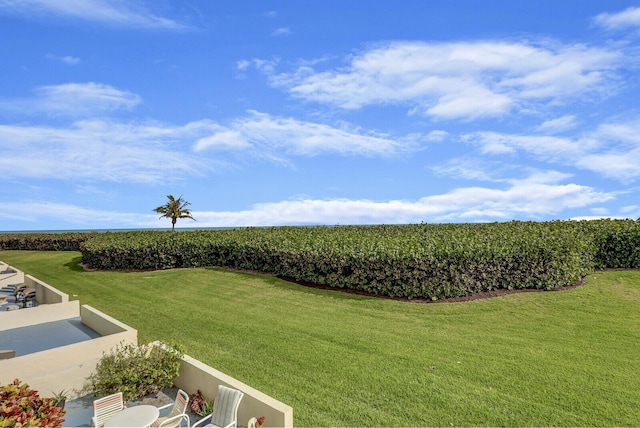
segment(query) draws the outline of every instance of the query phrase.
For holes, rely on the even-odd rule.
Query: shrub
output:
[[[61,408],[55,406],[53,398],[41,398],[37,392],[29,388],[28,384],[22,383],[16,378],[11,384],[5,385],[0,387],[0,427],[61,427],[64,420],[62,417],[66,412]]]
[[[110,353],[104,353],[97,365],[96,370],[88,379],[89,385],[86,390],[100,396],[105,396],[118,392],[122,392],[125,401],[135,400],[159,391],[164,388],[171,387],[174,379],[178,376],[183,349],[177,345],[172,346],[148,344],[140,346],[132,344],[121,344]]]

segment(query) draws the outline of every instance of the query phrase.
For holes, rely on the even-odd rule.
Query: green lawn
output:
[[[134,273],[112,272],[85,272],[77,267],[80,253],[0,251],[0,259],[138,329],[140,342],[159,340],[184,344],[188,354],[292,406],[296,426],[638,426],[640,416],[640,271],[610,271],[589,276],[585,285],[567,291],[519,293],[493,299],[460,303],[415,304],[310,289],[269,277],[214,269],[188,269]]]

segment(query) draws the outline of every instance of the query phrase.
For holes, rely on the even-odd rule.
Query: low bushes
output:
[[[100,269],[161,269],[179,267],[221,266],[266,272],[295,280],[395,297],[437,299],[460,296],[483,291],[505,288],[528,288],[551,289],[574,283],[593,269],[593,243],[585,229],[572,222],[513,222],[485,224],[403,225],[254,228],[176,233],[154,232],[106,233],[82,244],[83,262]]]
[[[0,234],[0,250],[25,250],[48,251],[80,251],[80,244],[95,235],[92,233],[14,233],[12,234]]]
[[[174,379],[178,377],[181,359],[184,350],[179,346],[172,347],[161,345],[143,345],[123,344],[108,354],[103,355],[98,364],[94,373],[89,377],[86,392],[91,392],[99,396],[105,396],[122,391],[125,402],[140,399],[149,394],[156,393],[164,388],[172,386]]]
[[[640,218],[636,221],[632,220],[613,220],[605,219],[603,220],[583,222],[580,224],[592,237],[596,251],[594,257],[595,264],[597,268],[621,268],[625,269],[640,268]]]
[[[152,231],[64,234],[0,235],[0,249],[44,249],[51,250],[80,249],[84,263],[96,269],[111,270],[147,270],[213,266],[262,271],[294,280],[394,297],[431,299],[435,300],[497,289],[525,288],[553,289],[574,283],[596,268],[640,268],[640,220],[598,220],[594,221],[513,222],[481,224],[436,224],[316,227],[245,228],[221,230],[204,230],[179,233]]]

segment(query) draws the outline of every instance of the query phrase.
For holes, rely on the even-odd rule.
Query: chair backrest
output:
[[[94,400],[93,404],[94,410],[94,423],[97,428],[102,427],[107,420],[116,413],[124,409],[123,395],[121,391],[114,394]]]
[[[28,287],[27,284],[23,283],[16,285],[13,291],[13,295],[17,298],[18,294],[19,294],[25,289]]]
[[[220,427],[225,427],[232,423],[237,425],[237,413],[241,399],[242,399],[244,394],[238,390],[219,385],[217,394],[214,401],[214,410],[212,414],[211,421],[212,424]]]
[[[186,413],[187,405],[188,405],[189,397],[187,393],[180,389],[177,392],[175,401],[171,411],[167,417],[171,417]]]

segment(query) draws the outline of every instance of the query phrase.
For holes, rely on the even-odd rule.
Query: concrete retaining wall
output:
[[[36,301],[40,304],[54,304],[68,302],[69,298],[68,294],[62,292],[42,281],[30,275],[24,275],[24,283],[36,289]]]
[[[265,416],[265,427],[293,427],[293,408],[203,363],[185,355],[180,370],[180,374],[173,384],[189,393],[194,393],[199,388],[206,399],[215,399],[216,392],[219,384],[240,390],[244,393],[238,412],[238,425],[246,427],[248,420],[252,417]]]
[[[84,304],[82,308],[83,322],[85,316],[91,325],[86,324],[95,330],[94,325],[105,331],[116,331],[115,333],[87,341],[0,361],[0,384],[7,384],[17,378],[28,384],[44,396],[63,390],[69,390],[68,398],[73,399],[81,394],[87,378],[95,369],[97,363],[104,353],[111,351],[121,344],[137,344],[137,330],[118,322],[116,327],[106,327],[113,319]],[[65,304],[45,305],[18,311],[12,311],[2,314],[2,327],[8,326],[12,328],[77,317],[81,314],[76,300]],[[7,316],[21,316],[9,320]],[[76,308],[73,314],[70,308]],[[34,317],[32,321],[27,317]]]

